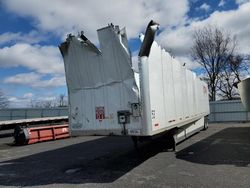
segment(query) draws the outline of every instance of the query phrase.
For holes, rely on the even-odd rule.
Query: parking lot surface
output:
[[[10,186],[15,187],[111,187],[212,187],[250,187],[250,123],[210,124],[208,130],[202,131],[181,143],[177,145],[177,152],[169,152],[165,150],[164,144],[161,139],[139,145],[138,152],[134,149],[132,141],[129,137],[108,137],[92,136],[78,137],[23,146],[12,146],[12,137],[0,136],[0,187]],[[8,136],[8,132],[3,134]]]

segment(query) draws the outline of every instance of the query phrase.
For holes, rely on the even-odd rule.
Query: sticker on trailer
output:
[[[131,135],[140,135],[141,134],[141,130],[139,129],[128,129],[128,134]]]
[[[105,111],[103,106],[99,106],[101,107],[95,107],[96,113],[96,118],[97,120],[102,121],[104,118],[105,120]]]
[[[152,119],[155,119],[155,110],[153,110],[151,111]]]

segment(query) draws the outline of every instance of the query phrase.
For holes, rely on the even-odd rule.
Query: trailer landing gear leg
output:
[[[174,142],[173,140],[173,152],[176,152],[176,143],[174,138],[173,137]]]
[[[205,117],[204,118],[204,128],[203,129],[204,131],[208,129],[208,116],[207,116]]]
[[[137,136],[131,136],[135,149],[138,150],[138,140]]]
[[[166,151],[170,152],[171,151],[175,152],[176,150],[176,142],[173,134],[168,134],[166,138],[166,148],[167,146]]]
[[[173,150],[171,151],[175,152],[176,150],[176,142],[174,136],[171,136],[170,139],[171,142],[171,146]]]

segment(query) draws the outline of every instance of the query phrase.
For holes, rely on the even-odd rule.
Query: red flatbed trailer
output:
[[[60,125],[51,125],[47,126],[31,127],[24,127],[18,126],[15,128],[14,135],[15,142],[17,145],[21,145],[32,144],[45,141],[58,140],[56,139],[69,138],[70,136],[69,131],[68,124],[62,124]]]

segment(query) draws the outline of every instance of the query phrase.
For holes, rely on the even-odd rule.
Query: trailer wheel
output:
[[[14,143],[17,145],[24,145],[28,143],[27,132],[22,126],[16,126],[14,130],[14,135],[13,133],[14,139]]]

